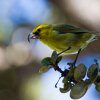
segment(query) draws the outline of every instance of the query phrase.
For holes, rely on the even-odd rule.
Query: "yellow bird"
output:
[[[38,39],[46,45],[52,49],[58,52],[62,52],[65,51],[64,54],[67,55],[78,53],[79,50],[81,49],[81,50],[85,48],[88,44],[96,39],[96,35],[95,35],[91,32],[87,30],[83,29],[70,25],[65,24],[59,25],[58,25],[42,24],[37,26],[33,29],[33,30],[31,34],[29,34],[28,39],[29,42],[31,38],[32,39]]]

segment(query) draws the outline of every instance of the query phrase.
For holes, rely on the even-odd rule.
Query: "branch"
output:
[[[58,63],[62,60],[62,56],[59,56],[56,51],[54,51],[51,56],[52,57],[47,57],[45,58],[41,61],[42,65],[40,68],[40,72],[45,72],[49,70],[50,68],[54,68],[54,70],[59,72],[60,74],[61,72],[61,75],[58,80],[56,84],[55,83],[55,87],[57,87],[57,85],[61,77],[63,77],[63,81],[62,81],[64,85],[63,84],[63,88],[59,88],[61,93],[68,93],[66,92],[70,91],[70,97],[73,99],[78,99],[85,95],[85,94],[91,85],[91,84],[95,84],[95,86],[96,90],[100,92],[100,78],[99,71],[100,73],[100,68],[99,68],[100,66],[97,61],[98,60],[94,60],[95,63],[90,66],[88,70],[87,71],[87,67],[83,64],[79,64],[78,66],[72,66],[75,65],[71,62],[68,63],[69,67],[69,68],[64,70],[64,71],[59,67]],[[84,79],[87,74],[87,77],[89,78],[85,79]]]

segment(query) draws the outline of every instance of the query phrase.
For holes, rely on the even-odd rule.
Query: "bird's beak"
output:
[[[30,43],[30,39],[36,39],[37,38],[35,34],[31,33],[29,35],[28,33],[28,38],[27,38],[29,43]]]

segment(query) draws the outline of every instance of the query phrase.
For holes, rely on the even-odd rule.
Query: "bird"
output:
[[[88,46],[88,43],[89,45],[92,41],[96,40],[96,34],[95,36],[94,32],[78,27],[68,24],[58,24],[60,25],[56,24],[58,25],[46,24],[39,24],[41,25],[37,25],[29,35],[28,33],[28,40],[30,43],[30,39],[37,39],[39,40],[53,50],[57,51],[60,54],[68,55],[77,54],[76,60],[78,56],[78,55],[80,52],[81,51]]]

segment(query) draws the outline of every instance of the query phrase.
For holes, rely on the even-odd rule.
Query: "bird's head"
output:
[[[28,36],[28,40],[30,43],[30,39],[39,39],[46,38],[44,37],[51,35],[48,33],[50,33],[52,29],[52,25],[48,24],[43,24],[36,26],[33,30]]]

